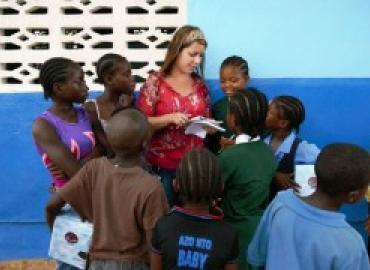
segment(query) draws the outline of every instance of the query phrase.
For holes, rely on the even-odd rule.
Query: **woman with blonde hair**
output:
[[[195,148],[203,146],[203,140],[195,135],[189,134],[185,134],[185,126],[192,117],[201,116],[209,117],[210,111],[210,99],[208,90],[201,76],[204,59],[204,53],[207,46],[207,43],[203,33],[198,27],[187,25],[178,29],[174,35],[169,45],[163,66],[159,71],[152,71],[140,91],[138,102],[139,109],[146,113],[153,130],[153,136],[148,146],[147,159],[149,163],[153,166],[153,170],[160,176],[165,189],[170,206],[173,206],[176,202],[176,197],[172,185],[172,181],[175,175],[175,170],[181,159],[186,153]]]

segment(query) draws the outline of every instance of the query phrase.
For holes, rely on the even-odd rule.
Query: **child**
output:
[[[33,136],[37,149],[41,156],[43,162],[50,172],[53,179],[53,188],[57,189],[61,187],[79,170],[83,163],[90,159],[99,155],[99,149],[95,147],[95,139],[90,120],[87,113],[83,108],[74,106],[74,103],[80,103],[84,102],[88,94],[88,90],[81,67],[76,63],[69,59],[60,57],[55,57],[46,61],[42,66],[39,77],[44,91],[44,95],[45,99],[51,99],[52,103],[51,107],[37,118],[33,124],[32,130]]]
[[[90,269],[148,269],[148,249],[147,242],[151,239],[152,229],[159,218],[167,212],[168,207],[164,191],[160,182],[154,177],[141,168],[142,156],[144,150],[150,137],[150,127],[146,117],[138,110],[129,108],[117,112],[107,122],[106,130],[108,141],[114,152],[114,158],[103,157],[89,161],[49,202],[46,210],[48,223],[51,229],[56,216],[65,203],[69,203],[81,216],[92,222],[94,227],[90,252]]]
[[[74,103],[80,103],[84,102],[88,94],[88,90],[81,67],[76,63],[69,59],[60,57],[55,57],[45,61],[41,68],[39,78],[44,91],[44,98],[53,100],[50,108],[37,117],[32,127],[33,137],[38,151],[44,164],[48,169],[52,177],[52,192],[61,188],[82,166],[87,161],[95,157],[100,155],[101,151],[95,144],[95,138],[90,120],[88,114],[83,108],[74,106]],[[78,269],[74,267],[57,261],[57,269]]]
[[[229,56],[222,62],[220,70],[220,78],[221,88],[223,91],[225,96],[219,100],[212,106],[213,113],[214,119],[223,121],[224,122],[220,125],[227,130],[222,133],[219,132],[215,134],[207,135],[205,142],[206,145],[212,152],[217,153],[225,147],[234,144],[234,141],[230,138],[234,135],[227,124],[227,108],[228,100],[235,92],[245,88],[249,80],[249,71],[248,64],[246,60],[239,56]]]
[[[277,166],[273,153],[270,148],[261,140],[260,136],[264,128],[264,124],[268,107],[268,103],[265,95],[256,89],[251,88],[247,91],[237,91],[229,100],[227,122],[232,131],[236,134],[235,145],[226,148],[219,156],[222,163],[225,185],[223,204],[223,208],[226,222],[230,223],[237,231],[239,236],[239,249],[241,252],[239,258],[239,269],[250,269],[246,264],[245,251],[253,235],[265,208],[269,197],[270,185]]]
[[[279,96],[274,98],[270,104],[266,120],[266,128],[270,130],[271,134],[264,139],[265,143],[271,146],[275,154],[275,157],[279,163],[279,164],[272,186],[272,190],[271,199],[275,196],[277,191],[290,188],[299,189],[299,185],[293,181],[294,166],[298,163],[301,164],[313,164],[315,161],[320,151],[316,145],[307,143],[296,136],[299,131],[299,127],[305,118],[305,110],[301,101],[293,96]]]
[[[218,160],[212,153],[205,149],[196,149],[189,152],[184,156],[179,165],[176,172],[176,177],[174,181],[174,188],[180,195],[183,200],[183,206],[174,208],[170,213],[160,219],[154,229],[152,243],[151,270],[174,269],[226,269],[230,270],[237,269],[236,263],[236,259],[238,255],[238,248],[237,235],[227,224],[223,223],[220,217],[211,215],[209,211],[210,202],[217,198],[221,194],[223,186],[221,175],[221,168]]]
[[[98,61],[96,67],[96,72],[98,79],[98,81],[104,85],[104,93],[95,99],[90,99],[85,103],[85,107],[92,116],[94,126],[98,128],[101,127],[105,129],[107,119],[109,119],[113,111],[118,107],[126,107],[132,105],[132,94],[135,87],[135,83],[131,73],[131,68],[129,63],[125,57],[117,54],[110,53],[102,56]],[[111,155],[111,151],[109,146],[106,141],[106,137],[103,131],[98,133],[100,137],[99,140],[106,149],[109,155]]]
[[[288,269],[293,270],[303,269],[308,270],[365,270],[370,269],[368,257],[364,243],[360,236],[350,225],[346,223],[344,214],[337,212],[343,203],[353,203],[363,198],[370,181],[370,155],[358,146],[347,144],[330,144],[323,149],[316,160],[315,171],[317,178],[317,189],[314,194],[303,198],[298,196],[291,190],[284,191],[279,193],[265,212],[254,237],[248,249],[248,262],[256,266],[263,266],[267,269],[272,270]]]

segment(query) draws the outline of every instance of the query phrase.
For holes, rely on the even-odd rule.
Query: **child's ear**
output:
[[[109,74],[110,75],[107,75],[104,79],[104,84],[109,85],[112,81],[113,76]]]
[[[143,141],[142,145],[143,149],[146,149],[148,145],[151,138],[152,132],[151,130],[148,130],[148,133],[146,137]]]
[[[148,144],[148,140],[144,140],[142,143],[142,148],[145,149],[147,148]]]
[[[63,93],[63,89],[62,89],[63,87],[61,83],[54,83],[52,87],[53,87],[53,94],[58,96]]]
[[[143,138],[142,142],[141,143],[141,148],[142,150],[146,150],[148,145],[148,141],[147,138]]]
[[[289,125],[289,121],[287,120],[279,120],[279,125],[281,129],[287,129]]]
[[[366,190],[360,189],[362,190],[356,190],[348,193],[347,198],[347,202],[351,204],[355,203],[363,198],[364,198],[364,197]]]
[[[172,186],[173,186],[175,192],[178,193],[180,190],[179,184],[176,178],[174,178],[172,182]]]

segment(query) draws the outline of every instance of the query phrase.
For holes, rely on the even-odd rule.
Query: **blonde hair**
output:
[[[162,66],[161,70],[166,76],[170,73],[176,60],[182,49],[189,47],[193,42],[197,42],[207,47],[207,43],[205,37],[203,33],[199,27],[189,25],[185,25],[178,29],[175,33],[168,47],[163,66]],[[203,56],[199,69],[201,69],[196,72],[201,76],[203,72],[204,58]]]

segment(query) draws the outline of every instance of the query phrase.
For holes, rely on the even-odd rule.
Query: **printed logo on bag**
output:
[[[308,180],[308,185],[312,188],[317,188],[317,178],[315,177],[310,177]]]
[[[65,239],[68,243],[73,244],[77,243],[78,242],[78,238],[76,234],[72,232],[67,232],[65,235]]]

